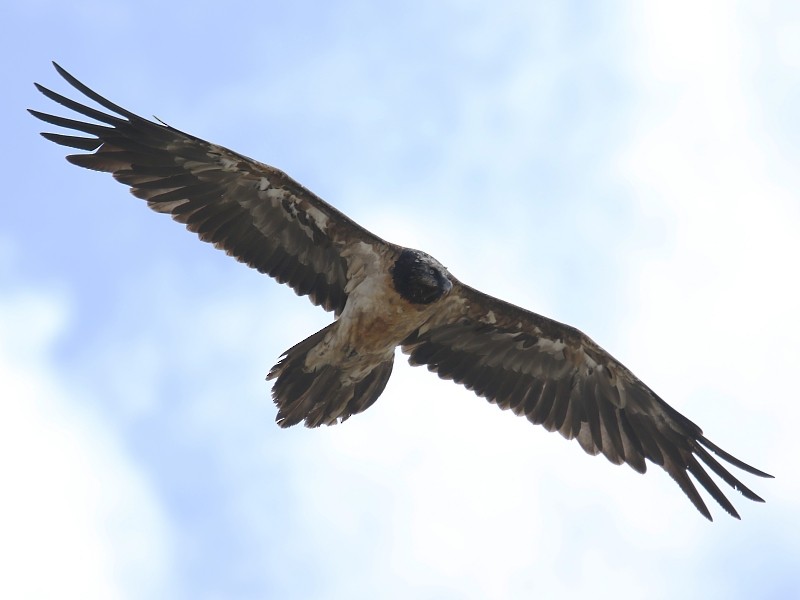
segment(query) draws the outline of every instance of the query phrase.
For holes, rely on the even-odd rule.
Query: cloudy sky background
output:
[[[793,2],[590,3],[586,2],[409,2],[392,7],[370,2],[223,3],[37,1],[0,7],[3,148],[0,252],[0,598],[428,598],[621,597],[786,598],[800,595],[797,451],[800,221],[800,8]],[[778,477],[770,481],[742,476],[768,503],[757,505],[729,491],[744,520],[732,520],[708,498],[715,522],[705,522],[668,477],[653,467],[645,477],[582,453],[581,449],[399,359],[388,388],[374,408],[336,428],[279,430],[264,375],[285,349],[329,323],[330,315],[215,250],[134,198],[109,177],[70,166],[24,108],[55,109],[32,88],[33,80],[69,93],[48,62],[54,59],[116,103],[280,167],[378,235],[432,253],[466,283],[581,328],[608,349],[722,447]]]

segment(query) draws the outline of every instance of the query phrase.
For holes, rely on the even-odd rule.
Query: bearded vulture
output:
[[[154,210],[166,214],[229,255],[288,286],[337,317],[333,323],[287,350],[269,373],[279,426],[288,427],[303,422],[308,428],[335,424],[369,408],[383,392],[392,371],[396,346],[400,346],[412,365],[421,365],[498,405],[579,443],[585,452],[646,472],[646,459],[666,470],[705,518],[712,518],[689,474],[733,517],[740,517],[705,468],[751,500],[764,502],[711,455],[760,478],[771,476],[737,459],[708,440],[699,427],[667,404],[636,376],[581,331],[490,296],[459,282],[441,263],[423,252],[389,243],[366,230],[277,169],[171,127],[145,119],[105,99],[54,63],[59,74],[72,86],[109,112],[88,107],[37,84],[37,89],[49,99],[96,122],[75,120],[30,110],[41,121],[88,135],[42,134],[48,141],[87,152],[66,156],[74,165],[110,173]]]

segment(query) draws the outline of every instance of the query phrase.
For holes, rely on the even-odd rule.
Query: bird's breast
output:
[[[399,295],[394,289],[388,276],[384,275],[367,279],[349,295],[347,304],[339,320],[341,333],[349,346],[364,354],[393,352],[395,347],[426,320],[434,308],[430,306],[413,305]]]

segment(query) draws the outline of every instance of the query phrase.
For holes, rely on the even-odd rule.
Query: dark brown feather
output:
[[[670,407],[620,363],[578,330],[483,294],[454,280],[453,288],[435,316],[403,341],[402,348],[412,365],[422,364],[446,378],[450,378],[504,409],[508,408],[551,431],[558,431],[568,439],[576,438],[588,454],[602,453],[614,464],[626,463],[639,473],[646,472],[646,459],[665,469],[701,513],[710,519],[710,514],[689,474],[731,515],[739,517],[732,505],[705,469],[703,464],[750,500],[762,500],[743,485],[706,451],[705,446],[732,465],[759,476],[769,476],[726,453],[707,441],[699,427]]]
[[[49,141],[94,153],[71,155],[67,159],[78,166],[111,173],[154,210],[167,213],[209,242],[252,267],[290,285],[297,293],[308,295],[313,303],[339,314],[345,306],[348,264],[342,254],[349,245],[361,243],[389,246],[278,170],[168,126],[139,117],[102,97],[56,65],[56,69],[72,86],[111,113],[91,108],[37,84],[37,88],[48,98],[83,116],[103,124],[82,121],[31,110],[31,114],[47,123],[94,136],[89,138],[52,133],[43,134]]]

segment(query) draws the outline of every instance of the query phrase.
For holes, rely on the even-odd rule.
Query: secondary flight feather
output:
[[[335,424],[367,409],[382,393],[392,372],[395,349],[400,346],[412,365],[420,365],[475,392],[495,404],[578,443],[587,452],[645,473],[648,461],[665,469],[704,517],[712,517],[690,475],[733,517],[740,517],[708,471],[753,501],[764,502],[715,458],[759,477],[772,477],[748,465],[711,443],[698,426],[671,407],[617,360],[579,330],[494,298],[462,283],[435,259],[421,251],[394,245],[369,232],[279,170],[164,124],[147,120],[105,99],[55,64],[61,77],[102,109],[89,107],[36,84],[44,96],[90,120],[77,120],[29,110],[37,119],[73,132],[41,134],[50,141],[84,152],[66,156],[75,165],[112,174],[155,211],[164,213],[241,262],[288,285],[337,317],[331,324],[286,351],[268,374],[281,428],[303,423],[309,427]]]

